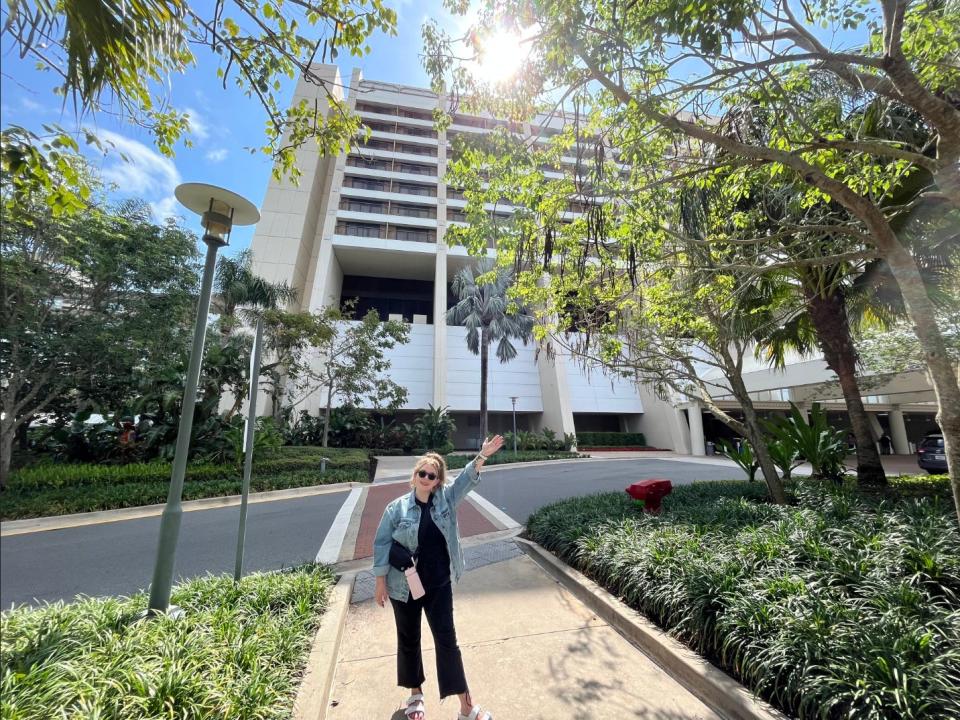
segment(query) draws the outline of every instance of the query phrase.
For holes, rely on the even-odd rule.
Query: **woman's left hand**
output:
[[[490,457],[500,450],[504,443],[504,439],[501,435],[497,435],[488,440],[482,445],[481,454],[488,458]]]

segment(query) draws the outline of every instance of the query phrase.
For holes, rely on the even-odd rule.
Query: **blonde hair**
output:
[[[446,481],[446,471],[447,469],[444,457],[437,453],[433,452],[429,452],[419,458],[414,468],[410,482],[410,488],[414,487],[417,473],[428,463],[435,465],[437,469],[437,484],[434,488],[434,490],[444,485]]]

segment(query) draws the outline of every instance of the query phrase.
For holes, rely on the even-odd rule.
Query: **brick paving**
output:
[[[373,485],[368,490],[362,514],[353,555],[353,559],[372,557],[374,537],[385,508],[389,502],[410,491],[409,485],[404,483]],[[489,521],[468,499],[458,507],[458,519],[461,537],[464,538],[495,531],[501,529]]]

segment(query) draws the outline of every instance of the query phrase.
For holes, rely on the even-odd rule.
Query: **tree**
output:
[[[468,348],[472,353],[480,355],[480,432],[482,440],[487,437],[488,422],[487,409],[488,355],[490,343],[497,343],[496,355],[502,364],[516,358],[517,352],[510,339],[522,340],[525,344],[531,337],[534,319],[526,308],[510,301],[507,296],[514,279],[509,273],[495,269],[491,261],[483,261],[475,268],[466,267],[457,274],[452,283],[452,291],[458,298],[458,303],[447,311],[447,322],[458,325],[465,325],[467,329],[466,339]]]
[[[265,390],[270,397],[272,406],[271,415],[277,422],[281,421],[285,408],[295,406],[309,393],[311,385],[310,350],[327,342],[334,336],[335,330],[325,313],[312,313],[306,312],[292,313],[273,309],[262,312],[264,327],[264,356],[270,359],[261,366],[261,374],[267,378]]]
[[[46,195],[38,193],[7,209],[2,227],[2,264],[0,268],[3,340],[0,344],[2,379],[0,386],[0,485],[7,482],[15,433],[37,415],[52,412],[61,416],[89,407],[116,409],[133,399],[140,378],[165,357],[175,356],[188,340],[189,321],[197,285],[195,236],[170,222],[160,227],[152,222],[148,205],[132,201],[111,208],[99,197],[94,197],[86,214],[60,217],[52,211]],[[92,187],[97,184],[78,158],[73,158],[75,169]],[[4,196],[13,189],[4,182]]]
[[[214,284],[214,304],[213,311],[219,315],[220,332],[225,339],[235,329],[237,310],[246,311],[244,320],[253,323],[260,309],[275,309],[283,304],[295,302],[298,296],[296,289],[290,287],[286,282],[272,283],[252,273],[252,254],[249,247],[238,253],[236,257],[219,257]]]
[[[386,377],[391,364],[384,352],[409,341],[409,327],[401,321],[381,321],[376,311],[371,310],[359,321],[354,321],[351,309],[348,305],[343,311],[333,307],[325,309],[324,317],[333,331],[315,345],[318,362],[313,365],[310,374],[310,393],[318,389],[326,392],[322,446],[327,447],[332,403],[336,397],[345,405],[359,405],[361,400],[365,400],[376,408],[394,411],[406,401],[407,393],[405,388]]]
[[[172,106],[164,90],[171,79],[197,64],[199,55],[206,53],[220,61],[217,73],[225,88],[229,81],[260,104],[267,116],[264,151],[275,158],[275,175],[296,174],[295,151],[306,141],[314,138],[324,153],[334,153],[350,143],[360,128],[357,117],[347,112],[338,87],[316,73],[311,63],[333,61],[343,52],[359,57],[369,51],[367,41],[377,31],[395,35],[397,14],[378,0],[350,0],[247,3],[201,5],[183,0],[150,0],[144,3],[82,2],[78,0],[51,3],[29,0],[15,0],[9,5],[2,35],[24,58],[28,57],[62,81],[58,91],[71,100],[78,118],[113,113],[150,131],[160,152],[172,156],[175,143],[190,129],[190,115]],[[52,140],[46,140],[23,128],[12,128],[4,137],[4,157],[18,182],[48,184],[50,167],[44,145],[76,145],[71,133],[53,125],[45,127]],[[283,78],[300,76],[322,88],[332,113],[305,100],[285,110],[278,96]],[[64,208],[83,199],[68,186],[63,197],[50,198]],[[94,132],[84,131],[87,141],[97,142]]]
[[[795,14],[788,0],[758,0],[751,2],[626,4],[565,2],[537,5],[520,1],[483,3],[476,26],[468,29],[464,41],[475,50],[482,46],[486,27],[535,26],[534,48],[507,98],[499,101],[458,64],[452,41],[434,26],[425,29],[427,67],[438,84],[447,79],[449,93],[469,96],[498,113],[529,117],[535,105],[552,107],[557,98],[571,98],[588,119],[586,133],[621,150],[620,161],[632,166],[628,191],[612,197],[647,209],[643,221],[649,224],[664,188],[693,178],[708,185],[721,167],[730,193],[740,192],[765,177],[787,176],[802,184],[809,201],[828,199],[845,208],[853,221],[843,231],[859,239],[889,266],[922,347],[938,401],[938,420],[944,433],[954,495],[960,519],[960,385],[915,260],[899,238],[892,221],[898,210],[883,203],[891,179],[925,167],[931,180],[916,200],[931,214],[957,213],[960,206],[960,114],[957,104],[960,7],[954,2],[914,3],[904,0],[854,6],[832,0],[804,6],[802,15]],[[918,114],[934,141],[922,147],[872,136],[868,129],[844,126],[845,106],[875,99],[908,107]],[[729,132],[727,108],[749,103],[768,117],[767,131],[742,135]],[[860,30],[859,47],[842,47],[815,28],[822,23],[836,30]],[[836,94],[836,82],[847,90]]]

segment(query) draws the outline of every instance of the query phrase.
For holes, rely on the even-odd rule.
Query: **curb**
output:
[[[514,542],[542,568],[556,579],[588,607],[707,705],[730,720],[788,720],[786,716],[756,696],[728,675],[658,628],[643,616],[578,571],[567,565],[536,543],[522,538],[515,538]]]
[[[23,534],[61,529],[150,517],[160,516],[165,508],[165,504],[150,505],[72,514],[48,516],[0,522],[0,538]],[[349,490],[359,487],[369,487],[369,483],[354,482],[350,482],[249,493],[247,502],[251,504],[299,498]],[[241,503],[242,495],[232,495],[200,499],[182,502],[182,512],[188,512],[237,506]]]
[[[331,594],[328,608],[314,637],[304,673],[293,707],[292,720],[325,720],[329,700],[329,696],[338,662],[340,644],[343,633],[344,624],[356,576],[354,572],[341,575]]]

